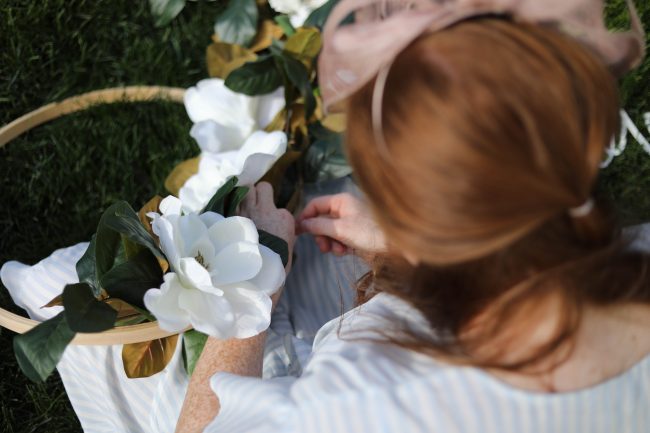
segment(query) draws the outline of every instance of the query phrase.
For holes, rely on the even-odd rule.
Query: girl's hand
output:
[[[297,220],[299,233],[312,233],[322,253],[331,252],[339,256],[350,253],[354,250],[362,256],[373,256],[378,253],[386,251],[387,247],[385,237],[369,211],[362,202],[350,194],[346,193],[319,197],[309,202]]]
[[[275,206],[272,186],[266,182],[261,182],[256,186],[251,188],[242,203],[240,209],[240,215],[249,218],[256,224],[257,228],[279,237],[287,242],[289,250],[289,260],[285,270],[288,275],[292,262],[293,249],[295,241],[295,221],[290,212],[285,209],[279,209]]]

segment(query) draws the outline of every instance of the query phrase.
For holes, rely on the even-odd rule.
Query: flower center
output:
[[[200,250],[195,258],[195,259],[199,264],[207,270],[208,270],[208,265],[205,261],[205,259],[202,255]]]

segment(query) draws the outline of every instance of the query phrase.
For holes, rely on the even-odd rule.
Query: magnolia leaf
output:
[[[255,61],[244,64],[243,66],[231,72],[225,80],[225,85],[234,92],[241,93],[251,96],[260,95],[270,93],[275,90],[283,84],[282,76],[276,67],[276,63],[271,56],[262,56]]]
[[[25,375],[34,382],[44,382],[53,371],[60,360],[67,345],[71,342],[75,335],[68,325],[63,311],[49,320],[41,323],[26,333],[15,336],[13,342],[14,351],[18,364]]]
[[[117,318],[122,319],[131,317],[136,316],[141,316],[139,310],[135,308],[131,305],[124,301],[120,299],[114,298],[108,298],[103,301],[117,312]]]
[[[100,221],[100,225],[128,238],[130,240],[149,249],[155,256],[164,259],[165,257],[154,239],[145,228],[138,216],[128,203],[124,201],[119,201],[107,209]],[[99,275],[100,279],[105,272]]]
[[[89,285],[85,283],[78,283],[66,285],[62,294],[64,309],[66,320],[71,330],[75,332],[85,332],[90,333],[103,331],[113,327],[118,313],[108,305],[96,299]]]
[[[164,185],[165,189],[175,196],[178,196],[179,190],[190,177],[198,173],[200,157],[196,157],[182,162],[175,167],[165,180]]]
[[[183,359],[185,368],[189,376],[191,376],[195,368],[197,362],[202,352],[208,337],[207,335],[199,331],[193,330],[188,330],[183,335]]]
[[[289,36],[293,35],[296,31],[287,15],[279,15],[274,18],[276,22],[283,31],[285,35]]]
[[[76,264],[76,271],[80,282],[85,282],[89,284],[93,290],[94,295],[98,296],[100,291],[100,287],[97,274],[96,263],[96,235],[93,235],[88,247]]]
[[[317,27],[322,29],[333,8],[335,7],[339,0],[329,0],[324,4],[320,7],[311,12],[311,13],[306,20],[303,25],[305,27]]]
[[[95,262],[94,260],[97,281],[114,266],[116,259],[120,253],[120,249],[123,249],[120,234],[106,225],[106,222],[109,216],[115,209],[115,205],[111,205],[102,215],[97,230],[95,238]],[[95,289],[100,289],[99,283]]]
[[[146,291],[152,288],[159,288],[163,281],[163,273],[155,256],[148,250],[142,250],[139,254],[123,263],[114,267],[102,277],[101,282],[103,287],[111,298],[118,298],[136,307],[144,308],[143,298]]]
[[[249,46],[257,32],[258,10],[255,0],[230,0],[226,9],[217,19],[215,23],[214,29],[220,40],[224,42],[245,46]]]
[[[260,51],[269,47],[274,39],[277,40],[281,39],[284,34],[283,29],[278,25],[271,20],[264,20],[261,24],[258,32],[250,48],[251,51],[256,52]]]
[[[264,131],[268,132],[279,131],[283,131],[285,128],[287,117],[286,106],[279,111],[271,121],[265,128]]]
[[[315,111],[316,105],[316,100],[314,96],[309,76],[309,72],[306,66],[300,61],[291,56],[288,52],[272,49],[273,55],[276,60],[282,67],[289,81],[297,88],[304,99],[305,109],[305,118],[309,119]]]
[[[162,196],[156,195],[145,204],[138,212],[138,217],[140,221],[143,226],[152,237],[157,241],[157,237],[153,231],[151,225],[151,219],[147,215],[148,213],[153,212],[160,213],[159,206],[162,200]]]
[[[341,133],[346,130],[347,118],[345,113],[333,113],[328,115],[324,118],[321,121],[322,126],[332,131],[337,133]]]
[[[245,48],[239,45],[231,44],[223,42],[217,42],[208,46],[206,52],[206,59],[209,76],[213,77],[225,79],[232,71],[240,67],[246,63],[257,59],[257,55],[251,50]],[[197,168],[198,170],[198,161]]]
[[[269,248],[273,251],[277,253],[280,257],[284,266],[286,267],[288,263],[289,257],[289,253],[288,246],[287,242],[283,239],[263,230],[258,230],[259,238],[259,243]]]
[[[249,187],[243,186],[245,187],[236,187],[229,195],[227,199],[227,205],[223,216],[228,217],[236,215],[238,206],[243,200],[246,196],[249,191]]]
[[[62,294],[59,294],[53,298],[46,304],[40,307],[41,309],[44,308],[48,308],[56,306],[61,306],[63,305]]]
[[[276,201],[281,191],[281,187],[282,183],[285,178],[285,174],[288,168],[299,159],[302,154],[302,151],[287,150],[263,177],[261,181],[267,182],[271,184],[275,193]]]
[[[238,178],[233,176],[229,179],[226,182],[213,196],[208,203],[200,213],[209,212],[214,212],[223,215],[225,210],[225,203],[228,196],[235,188],[238,182]]]
[[[149,0],[151,12],[154,17],[156,27],[161,27],[168,24],[181,12],[185,5],[186,0]]]
[[[318,55],[321,49],[322,43],[320,32],[315,28],[300,28],[292,36],[287,39],[284,49],[294,57],[301,61],[308,69],[312,68],[314,58]]]
[[[304,156],[307,168],[306,180],[310,182],[314,182],[340,178],[351,174],[352,170],[347,160],[343,147],[343,134],[327,129],[320,123],[316,122],[309,126],[309,131],[313,139],[312,143]]]
[[[115,324],[115,327],[130,326],[139,324],[144,322],[148,320],[145,316],[141,315],[136,315],[138,316],[129,316],[123,319],[118,319]]]
[[[178,334],[164,338],[138,343],[124,345],[122,351],[122,357],[124,369],[127,377],[132,378],[138,378],[149,377],[163,370],[172,358],[178,341]]]

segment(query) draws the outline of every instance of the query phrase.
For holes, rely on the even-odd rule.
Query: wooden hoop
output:
[[[51,120],[98,105],[119,102],[143,102],[157,100],[167,100],[179,103],[183,102],[184,89],[158,86],[131,86],[94,91],[68,98],[60,102],[51,103],[24,115],[8,124],[0,128],[0,148],[27,131]],[[156,321],[140,324],[120,327],[97,333],[78,333],[70,344],[76,345],[106,345],[138,343],[166,337],[177,334],[160,329]],[[0,308],[0,326],[18,333],[24,333],[37,326],[40,322],[20,316]]]

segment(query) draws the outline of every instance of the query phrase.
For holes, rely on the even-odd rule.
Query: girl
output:
[[[358,284],[358,307],[320,328],[302,377],[267,380],[242,377],[259,375],[265,334],[244,341],[209,341],[192,378],[177,430],[217,432],[631,432],[650,432],[650,256],[625,241],[612,224],[603,203],[593,195],[599,164],[619,122],[615,75],[636,64],[644,48],[639,33],[608,35],[601,20],[601,2],[572,0],[374,2],[370,0],[342,0],[326,26],[324,51],[320,60],[322,94],[328,107],[344,102],[348,111],[347,151],[358,183],[366,196],[365,204],[346,194],[322,197],[309,203],[298,219],[299,230],[313,235],[322,252],[361,253],[372,269]],[[271,187],[261,183],[241,209],[262,228],[293,242],[293,225],[287,213],[273,207]]]

